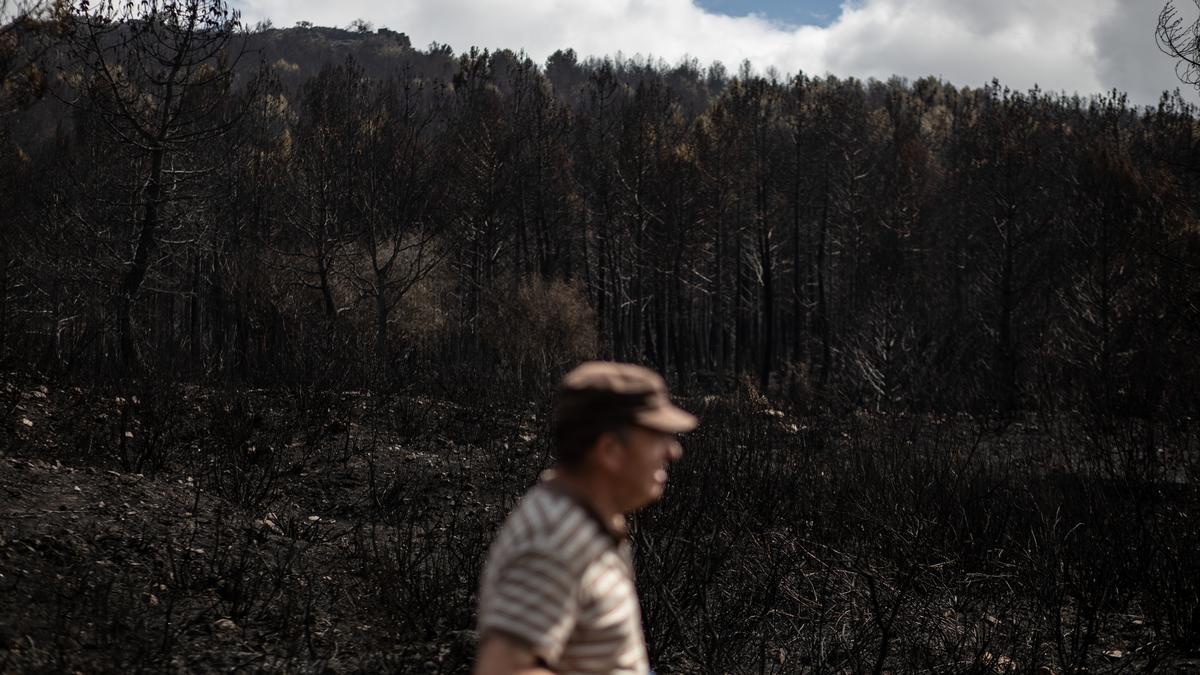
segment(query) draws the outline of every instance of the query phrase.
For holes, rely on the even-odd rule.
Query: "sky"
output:
[[[708,12],[730,16],[763,15],[777,23],[788,25],[828,25],[841,14],[841,0],[698,0],[695,4],[700,8]]]
[[[408,34],[416,47],[439,41],[461,52],[472,46],[523,50],[539,62],[558,49],[570,47],[582,56],[624,55],[660,58],[670,64],[691,56],[705,65],[719,59],[732,73],[747,58],[759,73],[772,66],[782,74],[799,72],[884,79],[897,75],[911,79],[931,75],[961,86],[980,86],[997,77],[1004,85],[1023,90],[1038,84],[1043,90],[1087,95],[1116,89],[1128,93],[1133,103],[1154,104],[1163,90],[1181,88],[1189,100],[1200,101],[1200,96],[1176,80],[1173,62],[1156,47],[1154,31],[1162,0],[396,0],[232,0],[249,26],[266,18],[282,28],[303,20],[326,26],[344,26],[358,18]],[[1197,12],[1191,0],[1175,0],[1185,19],[1194,19]]]

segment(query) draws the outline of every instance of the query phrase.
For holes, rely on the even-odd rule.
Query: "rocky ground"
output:
[[[514,485],[537,474],[532,467],[514,482],[514,461],[531,467],[539,453],[531,444],[536,417],[515,422],[484,449],[461,438],[480,431],[458,423],[442,427],[453,406],[416,399],[403,402],[421,429],[420,437],[400,435],[394,423],[375,424],[361,395],[327,403],[320,418],[297,423],[295,407],[284,411],[266,395],[240,395],[228,405],[213,402],[219,393],[180,390],[150,406],[140,397],[6,382],[10,411],[0,470],[0,672],[125,672],[138,669],[196,671],[231,669],[346,672],[388,670],[461,671],[475,648],[468,619],[443,610],[469,608],[482,540],[459,523],[496,522]],[[251,428],[220,431],[221,418],[256,419]],[[443,560],[457,538],[462,559]]]

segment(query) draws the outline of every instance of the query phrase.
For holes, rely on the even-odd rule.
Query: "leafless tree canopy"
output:
[[[1176,72],[1181,81],[1192,86],[1200,85],[1200,18],[1188,24],[1172,0],[1165,5],[1159,16],[1155,35],[1158,46],[1166,54],[1177,59]],[[1200,9],[1200,1],[1195,5]]]

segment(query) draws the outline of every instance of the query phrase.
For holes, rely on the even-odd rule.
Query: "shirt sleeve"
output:
[[[557,662],[575,625],[579,609],[578,592],[579,582],[562,559],[553,552],[531,548],[510,557],[493,570],[486,599],[481,603],[478,626],[481,637],[490,630],[500,632],[528,643],[536,654],[552,666]]]

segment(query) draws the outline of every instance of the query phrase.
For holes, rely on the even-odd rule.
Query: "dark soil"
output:
[[[294,408],[282,413],[265,393],[232,396],[242,415],[261,418],[243,440],[212,433],[211,402],[220,393],[180,390],[157,406],[192,413],[169,420],[176,437],[142,462],[159,468],[152,476],[123,468],[121,438],[131,447],[145,434],[166,435],[167,429],[148,429],[151,406],[133,396],[119,397],[25,385],[7,423],[6,449],[0,463],[0,672],[172,670],[209,671],[226,669],[332,671],[380,670],[459,671],[466,668],[475,643],[470,630],[446,630],[445,621],[462,617],[414,615],[449,603],[468,611],[475,581],[466,579],[451,594],[419,609],[398,598],[381,597],[379,577],[386,570],[420,575],[424,554],[458,534],[447,529],[456,522],[495,523],[511,500],[488,475],[530,454],[530,434],[514,421],[507,460],[489,467],[489,455],[426,426],[422,438],[384,438],[382,427],[366,428],[362,395],[331,403],[321,418],[297,425]],[[252,463],[207,470],[190,452],[222,454],[232,449],[247,456],[270,455]],[[431,425],[457,412],[448,404],[412,399],[405,404]],[[398,515],[419,513],[406,523]],[[472,571],[479,563],[459,561]]]
[[[12,377],[1,386],[7,403],[0,459],[0,672],[266,671],[271,672],[465,672],[474,653],[474,589],[489,539],[508,509],[549,461],[540,404],[521,408],[467,407],[419,396],[139,387],[118,391],[49,386]],[[1196,491],[1189,481],[1127,483],[1064,469],[1056,455],[1030,472],[1039,437],[1030,423],[984,432],[986,425],[859,415],[839,419],[799,417],[759,401],[706,399],[687,403],[705,416],[663,502],[634,521],[634,540],[651,654],[658,672],[864,672],[883,664],[883,672],[1199,672]]]

